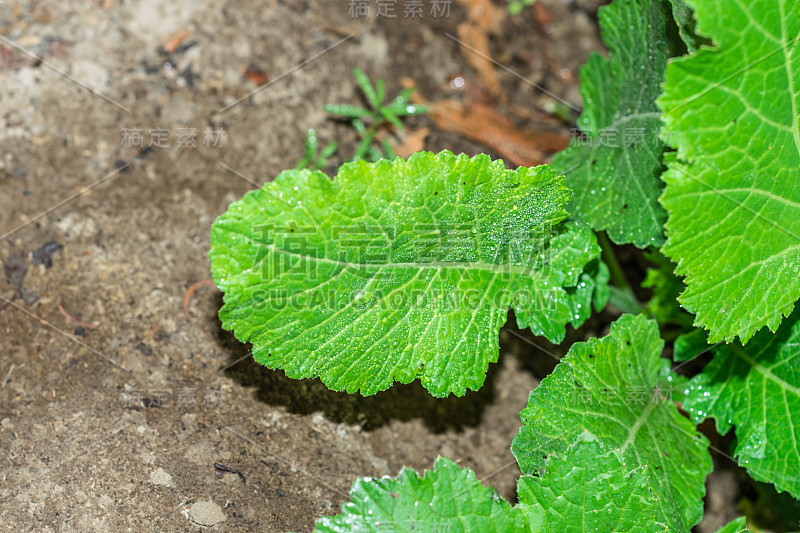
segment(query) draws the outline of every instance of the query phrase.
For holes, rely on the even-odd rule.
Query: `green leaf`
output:
[[[673,61],[668,67],[663,96],[658,100],[665,114],[664,137],[679,151],[663,177],[666,183],[661,202],[669,214],[664,252],[678,264],[676,273],[685,277],[686,288],[679,301],[696,316],[695,324],[710,330],[709,342],[730,341],[738,335],[744,343],[765,324],[774,332],[784,316],[788,316],[800,294],[800,135],[800,50],[797,43],[800,26],[797,0],[777,0],[767,3],[692,0],[699,33],[715,40],[716,48],[701,48],[690,56]]]
[[[411,96],[416,88],[414,87],[410,87],[405,89],[399,94],[395,98],[390,104],[390,106],[397,106],[401,109],[403,109],[407,106]]]
[[[610,292],[610,285],[609,287],[610,275],[609,268],[602,260],[598,260],[595,268],[590,265],[589,269],[595,284],[594,292],[592,298],[592,303],[595,310],[599,312],[603,310],[609,300]]]
[[[750,531],[747,526],[746,517],[739,517],[728,524],[719,529],[718,529],[716,533],[745,533]]]
[[[648,484],[648,475],[644,467],[625,465],[616,450],[606,452],[593,435],[585,432],[573,447],[560,454],[549,456],[542,477],[522,476],[518,481],[519,504],[513,508],[491,488],[482,485],[471,470],[459,468],[453,461],[439,457],[431,470],[420,476],[410,468],[403,469],[397,478],[365,478],[355,482],[350,492],[350,501],[342,504],[342,513],[333,517],[325,517],[317,521],[315,531],[319,533],[337,533],[395,531],[430,531],[503,533],[521,531],[603,531],[647,533],[666,532],[668,527],[658,519],[659,510],[655,495]]]
[[[319,157],[319,161],[325,162],[329,158],[337,151],[338,147],[338,143],[333,143],[328,145],[321,150]]]
[[[511,448],[524,473],[532,473],[545,466],[545,457],[553,453],[562,453],[576,442],[585,430],[595,434],[605,449],[618,449],[619,458],[630,467],[643,467],[648,475],[648,481],[658,502],[659,519],[667,524],[671,531],[688,531],[702,519],[705,476],[712,470],[711,458],[707,451],[708,442],[669,400],[669,392],[659,389],[660,380],[669,381],[669,361],[659,357],[663,347],[656,322],[638,315],[623,315],[613,324],[608,337],[575,344],[553,372],[531,393],[528,405],[522,412],[523,425]]]
[[[384,98],[385,84],[384,80],[381,78],[379,78],[376,83],[376,91],[375,100],[380,104],[382,104]]]
[[[677,298],[685,288],[681,279],[673,274],[675,265],[659,252],[645,253],[645,258],[650,262],[655,264],[655,268],[648,268],[641,286],[652,290],[652,295],[646,307],[659,324],[691,325],[692,317],[683,311],[677,302]]]
[[[711,42],[707,39],[697,35],[695,28],[695,22],[693,13],[690,7],[686,4],[685,0],[670,0],[673,17],[678,27],[681,38],[689,52],[693,52],[703,45],[711,45]]]
[[[711,346],[707,343],[708,333],[706,330],[695,328],[688,332],[677,337],[673,346],[673,360],[676,362],[684,362],[695,358],[711,349]]]
[[[370,129],[362,133],[365,134],[359,143],[354,153],[353,160],[363,159],[367,159],[372,150],[371,145],[375,136],[375,130]],[[357,132],[361,127],[356,127]],[[354,125],[357,123],[354,120]]]
[[[608,297],[608,269],[599,259],[600,249],[591,231],[585,226],[569,223],[558,228],[551,228],[551,238],[545,261],[549,268],[547,277],[533,282],[534,288],[522,302],[514,305],[515,314],[519,328],[529,328],[534,335],[546,337],[554,343],[563,340],[565,331],[562,325],[568,323],[577,328],[590,316],[593,303],[597,310],[602,309]],[[572,265],[586,265],[584,272]]]
[[[389,139],[384,139],[382,143],[384,156],[387,159],[395,159],[397,156],[394,152],[388,140]]]
[[[764,331],[758,333],[744,346],[734,343],[713,348],[714,357],[702,373],[689,380],[683,406],[697,423],[713,416],[719,432],[724,435],[735,425],[737,442],[734,453],[737,460],[756,480],[773,483],[779,491],[787,491],[796,498],[800,498],[800,406],[800,309],[787,319],[775,334]]]
[[[327,165],[327,161],[337,150],[339,144],[335,143],[325,146],[320,152],[318,139],[314,129],[308,129],[305,144],[305,156],[296,164],[296,169],[300,169],[319,170],[324,169]]]
[[[407,383],[417,378],[435,396],[459,395],[482,386],[489,363],[496,361],[499,353],[498,333],[512,307],[519,325],[558,343],[563,339],[567,322],[578,326],[586,317],[597,290],[583,270],[599,257],[599,248],[590,229],[565,220],[570,193],[560,176],[546,166],[506,170],[501,160],[492,162],[488,156],[469,157],[421,152],[408,159],[382,160],[370,165],[362,161],[343,165],[334,181],[321,172],[289,171],[231,205],[212,227],[210,260],[215,281],[225,294],[220,316],[224,329],[232,330],[240,341],[253,343],[254,359],[270,368],[282,368],[292,378],[319,377],[329,388],[368,395],[389,388],[394,380]]]
[[[411,87],[404,90],[389,104],[386,107],[389,111],[398,116],[405,116],[425,113],[428,111],[428,107],[423,105],[409,103],[410,97],[416,89],[415,87]]]
[[[376,111],[382,103],[382,99],[379,99],[377,94],[371,83],[365,73],[356,67],[354,70],[354,75],[359,85],[367,99]]]
[[[585,107],[577,123],[587,138],[574,138],[571,147],[555,156],[552,163],[553,168],[567,176],[568,185],[576,192],[568,211],[578,220],[587,221],[595,230],[605,230],[615,243],[632,243],[639,247],[658,246],[663,242],[663,224],[667,215],[657,201],[661,188],[662,154],[664,146],[658,135],[661,126],[660,113],[655,101],[661,90],[667,60],[677,47],[668,38],[668,27],[672,22],[666,4],[659,0],[616,0],[610,5],[600,9],[600,22],[603,38],[610,51],[608,60],[594,53],[581,71],[581,90]]]
[[[519,503],[514,509],[522,513],[530,531],[600,531],[653,533],[667,531],[667,525],[659,522],[656,498],[648,485],[648,477],[644,467],[627,467],[615,451],[605,452],[592,434],[584,433],[577,443],[564,453],[549,456],[545,464],[545,471],[543,477],[523,476],[517,482]]]
[[[394,113],[390,108],[385,107],[381,106],[379,109],[379,113],[390,123],[397,129],[401,130],[404,128],[402,123],[398,117]]]
[[[344,104],[329,104],[325,106],[325,110],[330,113],[344,116],[350,118],[356,118],[366,116],[371,116],[374,114],[372,111],[356,106]]]
[[[450,533],[469,533],[474,532],[503,533],[521,530],[521,521],[508,502],[501,498],[494,489],[482,486],[470,469],[462,470],[451,460],[441,457],[436,460],[433,470],[427,472],[421,477],[410,468],[403,469],[396,479],[388,478],[375,479],[365,478],[356,482],[350,492],[351,501],[342,505],[342,514],[332,517],[326,517],[317,521],[315,531],[321,533],[338,533],[396,531],[446,531]]]

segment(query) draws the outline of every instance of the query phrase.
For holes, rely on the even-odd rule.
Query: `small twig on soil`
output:
[[[0,311],[4,310],[8,307],[17,299],[19,295],[19,291],[15,291],[11,298],[10,299],[6,299],[6,302],[2,305],[0,305]]]
[[[183,304],[185,316],[189,319],[189,307],[191,299],[193,296],[196,289],[203,286],[209,285],[213,285],[213,279],[208,278],[193,284],[189,286],[185,294]]]
[[[24,362],[17,366],[12,363],[10,368],[4,379],[0,388],[5,388],[6,385],[12,373],[15,369],[16,368],[20,368],[26,364]]]
[[[57,327],[33,313],[27,310],[23,307],[0,295],[0,299],[13,307],[18,311],[37,321],[40,324],[48,327],[54,331],[80,345],[87,349],[94,354],[104,359],[115,366],[126,372],[130,372],[131,371],[113,359],[83,342],[75,336]]]
[[[243,482],[246,482],[245,477],[242,473],[235,469],[218,463],[214,463],[214,468],[216,473],[218,477],[222,477],[225,473],[230,473],[237,474]]]
[[[79,325],[91,329],[97,329],[98,325],[87,323],[80,320],[71,315],[65,310],[61,304],[59,304],[58,307],[59,310],[65,317]]]
[[[171,36],[164,45],[163,47],[166,53],[169,54],[173,53],[181,44],[189,34],[189,30],[185,29],[181,29]]]
[[[185,500],[181,503],[172,508],[174,509],[172,510],[176,510],[179,508],[183,506],[187,506],[192,503],[193,499],[194,498],[190,498],[187,500]]]

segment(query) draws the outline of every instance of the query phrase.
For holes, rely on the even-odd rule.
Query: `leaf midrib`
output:
[[[733,351],[735,355],[747,363],[756,371],[762,374],[766,378],[774,383],[784,390],[792,392],[795,395],[800,398],[800,388],[794,386],[777,376],[773,372],[756,361],[747,354],[742,347],[737,346],[733,346]]]
[[[432,269],[441,270],[449,268],[465,268],[486,271],[494,273],[507,272],[507,273],[531,275],[535,270],[533,265],[514,265],[502,263],[470,262],[466,261],[456,262],[411,262],[359,263],[342,261],[323,256],[317,257],[278,248],[273,245],[261,244],[273,252],[287,255],[312,262],[325,263],[348,268],[361,268],[374,269],[378,271],[388,268],[395,268]]]

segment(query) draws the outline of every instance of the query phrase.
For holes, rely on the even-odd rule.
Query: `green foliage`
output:
[[[686,333],[679,336],[675,341],[673,347],[673,360],[676,362],[682,362],[691,360],[708,351],[710,347],[707,342],[708,332],[702,329],[693,329]]]
[[[717,530],[717,533],[744,533],[750,531],[747,527],[746,521],[746,517],[739,517],[730,523]]]
[[[664,145],[658,136],[661,126],[660,112],[655,102],[661,90],[667,60],[680,48],[670,34],[670,26],[674,24],[664,3],[656,0],[618,0],[611,5],[601,8],[599,16],[604,40],[610,51],[608,61],[595,52],[581,71],[581,92],[586,106],[577,123],[586,138],[573,138],[573,146],[555,156],[551,165],[556,171],[567,175],[567,185],[576,192],[570,207],[571,216],[589,223],[595,230],[605,230],[615,243],[632,243],[639,247],[658,246],[663,242],[663,224],[667,215],[657,201],[661,188],[662,153]]]
[[[711,458],[707,451],[708,441],[698,433],[692,423],[680,414],[669,398],[670,377],[668,361],[659,357],[663,346],[656,323],[641,316],[624,315],[612,325],[609,336],[573,345],[568,354],[548,377],[531,393],[528,405],[522,412],[523,425],[511,448],[524,473],[533,473],[544,467],[547,456],[554,453],[562,453],[576,442],[584,430],[593,433],[606,449],[616,449],[624,464],[644,467],[649,477],[649,484],[658,501],[658,521],[668,524],[670,531],[687,531],[702,518],[705,476],[711,471]]]
[[[308,129],[307,136],[305,143],[305,156],[298,162],[297,169],[324,170],[329,164],[328,160],[336,151],[338,147],[338,143],[334,143],[327,145],[320,150],[319,143],[314,129]]]
[[[352,160],[359,160],[376,161],[384,157],[392,160],[395,156],[389,144],[385,139],[379,146],[375,146],[377,134],[388,125],[402,131],[403,127],[401,118],[406,116],[425,113],[428,108],[409,102],[415,88],[405,89],[389,103],[384,103],[384,79],[379,79],[374,87],[364,72],[356,68],[354,75],[368,104],[367,108],[346,104],[326,105],[325,110],[331,113],[349,119],[353,127],[361,139]]]
[[[724,434],[736,425],[737,444],[734,452],[737,460],[756,480],[774,483],[777,489],[787,491],[796,498],[800,497],[800,391],[800,309],[786,319],[775,335],[765,331],[759,332],[744,347],[739,342],[713,348],[714,357],[701,374],[690,380],[686,390],[683,405],[697,423],[708,417],[714,417],[719,433]]]
[[[519,15],[525,8],[533,5],[537,0],[509,0],[507,8],[509,15]]]
[[[518,325],[557,342],[563,339],[567,322],[579,326],[589,315],[592,303],[602,303],[592,274],[602,279],[603,269],[596,264],[599,248],[590,230],[574,223],[561,224],[570,195],[561,178],[546,166],[511,171],[486,156],[469,157],[422,152],[404,160],[350,163],[343,166],[333,181],[321,172],[289,171],[230,206],[212,227],[211,272],[226,297],[220,316],[224,329],[233,330],[239,340],[252,342],[255,360],[271,368],[283,368],[290,377],[319,377],[332,389],[371,395],[398,381],[406,383],[418,378],[434,396],[459,395],[482,386],[489,363],[498,360],[498,334],[510,307],[516,311]]]
[[[220,319],[240,340],[252,342],[255,359],[294,378],[318,377],[332,389],[368,394],[417,379],[436,397],[481,387],[489,364],[499,357],[498,331],[512,308],[519,326],[559,343],[568,324],[578,328],[611,297],[626,314],[613,323],[608,336],[576,344],[531,394],[512,448],[524,475],[518,481],[519,504],[512,506],[448,459],[439,459],[424,477],[405,469],[398,478],[357,481],[340,516],[319,520],[318,531],[398,531],[446,527],[450,531],[689,531],[702,517],[705,478],[713,464],[697,424],[713,417],[721,434],[735,428],[735,458],[769,494],[764,497],[788,516],[799,503],[777,505],[773,487],[800,499],[800,309],[791,314],[800,291],[800,3],[796,0],[616,0],[599,14],[609,59],[593,55],[581,74],[585,108],[578,122],[590,144],[573,146],[555,157],[552,167],[508,169],[488,158],[422,153],[389,162],[377,141],[385,129],[402,128],[401,117],[424,110],[409,104],[410,89],[384,105],[384,82],[372,85],[361,71],[354,73],[369,107],[328,106],[328,110],[349,119],[361,138],[354,163],[344,165],[334,180],[317,171],[291,170],[231,205],[212,227],[212,274],[226,296]],[[640,304],[606,234],[615,242],[650,248],[645,255],[653,264],[642,285],[653,293],[646,305]],[[322,168],[335,148],[319,149],[310,131],[301,167]],[[744,516],[719,530],[724,533],[747,531]],[[645,143],[608,143],[610,131],[622,142],[634,132]],[[659,326],[678,364],[671,372]],[[752,519],[758,512],[744,498],[740,508]],[[603,262],[593,228],[603,242]]]
[[[647,304],[647,309],[651,315],[660,325],[675,325],[688,328],[692,321],[692,316],[682,310],[678,304],[677,299],[685,287],[680,278],[673,274],[674,265],[668,258],[657,252],[653,252],[644,254],[647,260],[654,264],[655,268],[648,268],[646,276],[642,283],[642,287],[652,289],[652,295]]]
[[[800,186],[800,129],[798,115],[800,95],[800,55],[797,44],[800,22],[797,0],[777,0],[773,2],[730,2],[726,0],[692,0],[699,33],[713,39],[715,48],[703,47],[690,56],[673,61],[667,69],[667,77],[659,103],[664,111],[664,138],[677,148],[677,156],[663,176],[666,183],[661,202],[669,213],[664,253],[677,263],[677,274],[684,276],[687,288],[680,299],[685,308],[696,315],[695,324],[710,330],[709,342],[730,341],[738,335],[744,343],[765,324],[774,332],[800,295]]]
[[[355,531],[373,532],[384,531],[446,531],[450,533],[487,532],[485,533],[519,531],[520,520],[508,502],[501,498],[494,489],[485,487],[477,480],[472,470],[462,470],[450,459],[438,458],[432,471],[428,471],[421,477],[411,469],[403,469],[396,479],[388,478],[375,479],[367,478],[356,481],[350,492],[351,501],[342,505],[342,515],[318,520],[314,531],[321,533],[351,533]]]
[[[524,475],[518,481],[518,496],[520,501],[515,509],[521,512],[530,531],[570,531],[580,524],[583,531],[601,531],[654,533],[668,531],[666,524],[660,521],[656,496],[649,484],[645,466],[627,466],[618,450],[605,451],[592,433],[583,433],[575,444],[562,454],[553,454],[546,459],[543,477]]]
[[[697,35],[695,28],[696,23],[692,9],[687,4],[684,0],[670,0],[674,20],[678,27],[681,38],[689,51],[694,53],[701,45],[712,45],[710,40],[701,36]]]
[[[551,456],[541,477],[523,476],[518,481],[519,504],[513,507],[498,495],[494,489],[484,487],[470,469],[462,470],[449,459],[437,458],[433,469],[421,477],[410,469],[403,469],[397,478],[363,479],[356,482],[350,492],[350,501],[342,504],[342,514],[317,520],[315,531],[319,533],[350,533],[355,531],[428,531],[504,533],[519,531],[571,531],[574,525],[583,524],[583,531],[603,531],[647,533],[666,532],[666,526],[657,522],[658,509],[655,496],[649,488],[644,468],[626,466],[615,452],[604,452],[594,436],[586,432],[566,453]]]

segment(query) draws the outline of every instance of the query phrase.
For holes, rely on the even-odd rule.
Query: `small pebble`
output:
[[[210,501],[199,501],[191,506],[187,511],[187,515],[190,520],[199,525],[208,526],[213,526],[225,521],[226,517],[220,506]]]
[[[154,471],[150,473],[150,483],[159,486],[163,486],[168,487],[172,485],[172,476],[160,467]]]

